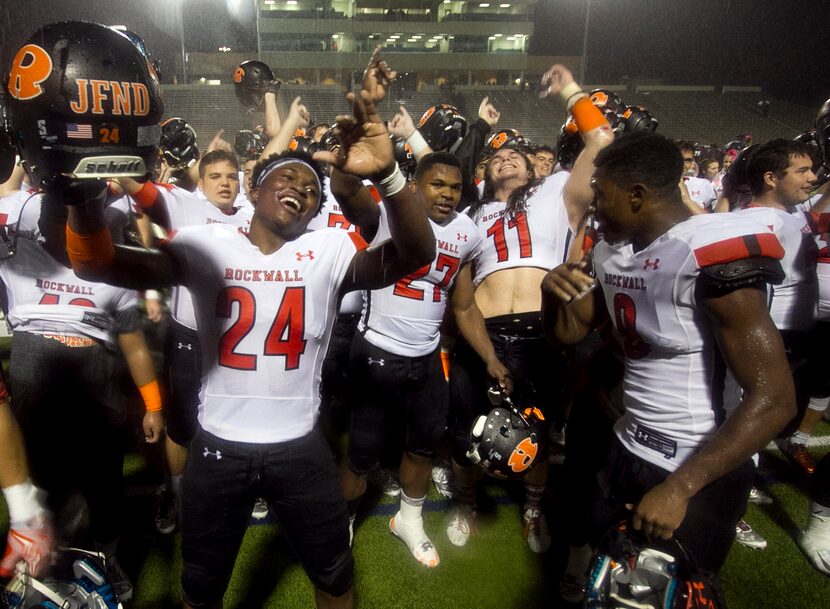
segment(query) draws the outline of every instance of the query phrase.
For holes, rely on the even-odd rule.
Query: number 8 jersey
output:
[[[339,291],[354,254],[367,246],[359,235],[332,228],[306,233],[267,256],[254,246],[242,230],[229,225],[215,224],[187,228],[174,232],[164,246],[174,256],[184,276],[183,283],[192,293],[203,359],[203,370],[198,419],[203,429],[219,437],[234,441],[256,443],[276,443],[298,438],[311,432],[318,417],[321,370],[336,314]]]
[[[725,371],[705,312],[699,305],[696,288],[702,267],[728,263],[754,256],[782,259],[783,250],[776,236],[760,222],[733,214],[695,215],[676,225],[638,253],[627,243],[611,245],[601,240],[594,249],[594,264],[607,309],[625,353],[624,399],[625,413],[615,426],[615,432],[627,450],[656,465],[672,472],[713,436],[720,421]]]

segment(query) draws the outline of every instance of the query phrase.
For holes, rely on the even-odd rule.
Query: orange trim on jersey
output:
[[[159,191],[156,185],[148,180],[137,192],[130,195],[136,202],[140,208],[145,209],[153,206],[157,199]]]
[[[608,124],[601,110],[594,105],[589,97],[584,97],[576,102],[573,106],[570,111],[578,128],[581,133],[586,133],[600,127]]]
[[[159,412],[162,408],[162,402],[160,389],[158,381],[154,379],[138,388],[143,400],[145,404],[145,408],[147,412]]]
[[[784,251],[777,237],[771,233],[752,234],[726,239],[694,250],[694,254],[699,266],[704,267],[717,264],[722,264],[750,257],[761,256],[780,260],[784,255]]]
[[[449,380],[451,369],[451,353],[442,350],[440,353],[440,357],[444,375],[446,381],[450,381]]]
[[[353,232],[349,232],[348,235],[351,240],[358,251],[368,248],[368,244],[362,236],[358,234]]]
[[[98,342],[96,340],[90,337],[78,336],[59,334],[52,334],[48,333],[40,336],[48,339],[55,340],[67,347],[73,348],[82,347],[82,348],[95,346]]]
[[[108,228],[104,227],[95,233],[87,234],[76,233],[67,223],[66,230],[66,250],[74,270],[81,272],[91,272],[95,273],[108,270],[114,261],[115,251]]]

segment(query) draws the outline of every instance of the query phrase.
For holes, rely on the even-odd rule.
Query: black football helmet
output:
[[[625,111],[626,107],[619,96],[610,90],[602,89],[596,89],[589,92],[589,96],[593,104],[601,109],[606,108],[616,113],[621,113]]]
[[[406,141],[390,133],[390,138],[393,143],[393,149],[396,162],[407,180],[411,180],[414,176],[415,170],[417,166],[417,160],[416,160],[411,147]]]
[[[621,116],[624,126],[624,131],[626,133],[646,130],[655,132],[658,126],[658,122],[656,118],[652,116],[648,110],[641,106],[633,105],[635,106],[626,106]]]
[[[557,146],[557,159],[561,168],[568,171],[572,169],[575,162],[584,147],[584,143],[578,129],[573,117],[569,115],[560,130]],[[614,111],[604,107],[598,106],[606,119],[615,135],[621,135],[625,128],[625,121]]]
[[[467,121],[461,114],[456,107],[448,104],[440,104],[429,107],[424,113],[418,122],[417,127],[419,131],[434,152],[443,151],[454,153],[460,144],[467,131],[468,126]]]
[[[492,389],[487,393],[492,403],[501,403],[485,415],[479,416],[474,422],[471,431],[471,445],[466,455],[472,462],[477,463],[490,475],[500,478],[514,478],[522,476],[539,460],[544,458],[543,438],[539,424],[544,418],[537,408],[528,408],[522,412],[513,404],[512,400],[497,389]]]
[[[485,149],[488,149],[491,153],[503,147],[517,149],[527,152],[531,150],[533,146],[530,140],[514,129],[502,129],[492,133],[485,141]]]
[[[243,62],[234,70],[233,77],[235,94],[240,103],[246,108],[253,111],[262,111],[264,106],[264,94],[268,91],[274,91],[278,90],[280,83],[275,77],[269,66],[259,60],[248,60]]]
[[[160,62],[149,54],[144,41],[137,33],[132,30],[128,29],[123,26],[111,26],[114,30],[119,32],[130,40],[139,51],[143,55],[146,57],[157,80],[161,81]]]
[[[265,147],[267,140],[260,131],[241,130],[236,133],[234,143],[234,148],[237,154],[246,161],[258,158],[262,153]]]
[[[165,160],[172,169],[185,169],[194,165],[199,157],[196,133],[188,123],[182,118],[170,118],[161,124],[161,134],[160,149]]]
[[[4,182],[9,179],[13,171],[16,161],[17,152],[7,126],[5,107],[0,97],[0,183]]]
[[[828,99],[820,109],[815,122],[815,138],[822,157],[822,164],[826,169],[830,170],[830,99]]]
[[[749,159],[757,145],[752,145],[741,150],[737,155],[722,179],[723,195],[729,199],[730,204],[730,208],[736,208],[741,206],[751,200],[752,194],[749,185],[747,174],[747,170]]]
[[[159,123],[164,107],[158,81],[147,59],[127,37],[112,29],[95,23],[73,21],[45,25],[33,34],[14,56],[5,86],[5,98],[11,137],[36,185],[63,176],[71,178],[143,177],[152,173],[155,167],[161,128]]]
[[[298,151],[306,154],[311,155],[318,150],[317,144],[311,137],[305,136],[299,136],[295,135],[290,141],[288,147],[290,151]]]

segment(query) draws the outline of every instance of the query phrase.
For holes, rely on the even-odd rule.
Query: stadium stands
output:
[[[755,92],[718,93],[713,91],[663,90],[647,90],[627,91],[622,88],[615,88],[626,103],[644,105],[661,122],[658,131],[670,137],[688,139],[704,143],[726,143],[740,134],[750,133],[757,142],[778,137],[791,138],[812,126],[817,109],[772,99],[766,117],[756,108],[762,94]],[[538,99],[533,92],[502,88],[459,88],[454,92],[436,90],[419,92],[393,88],[380,108],[383,118],[391,118],[401,104],[406,106],[416,121],[427,107],[438,102],[454,103],[469,119],[475,116],[481,99],[487,95],[502,113],[500,125],[515,128],[537,143],[555,143],[565,116],[564,108],[556,101]],[[199,134],[200,145],[205,147],[218,128],[224,128],[231,138],[235,130],[251,128],[251,120],[240,107],[230,86],[165,86],[166,115],[185,117]],[[278,106],[284,115],[295,96],[301,96],[315,121],[331,121],[335,115],[350,111],[341,87],[324,87],[283,85]]]

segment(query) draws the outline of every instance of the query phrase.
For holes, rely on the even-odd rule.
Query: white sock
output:
[[[411,498],[401,489],[400,515],[402,523],[412,524],[419,523],[422,527],[422,511],[426,496],[419,498]]]
[[[824,412],[827,408],[830,403],[830,397],[818,398],[820,397],[812,397],[809,402],[808,407],[811,410],[822,412]]]
[[[811,433],[797,430],[790,436],[788,440],[790,444],[799,444],[806,445],[811,437]]]

